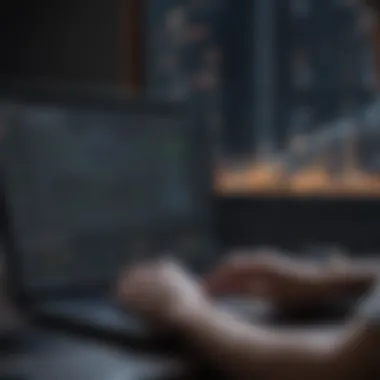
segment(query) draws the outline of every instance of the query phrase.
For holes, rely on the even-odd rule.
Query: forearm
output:
[[[294,331],[278,331],[250,325],[239,321],[230,315],[211,307],[192,315],[187,314],[177,319],[177,327],[180,334],[199,352],[216,367],[229,375],[234,379],[262,379],[271,380],[291,378],[296,379],[320,379],[330,375],[333,366],[332,361],[334,354],[335,341],[332,337],[326,341],[317,340],[315,335],[308,333],[298,333]]]

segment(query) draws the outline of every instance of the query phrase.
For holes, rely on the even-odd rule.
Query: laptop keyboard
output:
[[[94,327],[105,328],[118,331],[129,330],[144,332],[144,326],[142,322],[131,313],[125,312],[110,300],[104,299],[91,299],[89,300],[78,300],[58,301],[46,302],[42,308],[42,311],[53,316],[63,317],[75,321],[82,321],[87,322]]]

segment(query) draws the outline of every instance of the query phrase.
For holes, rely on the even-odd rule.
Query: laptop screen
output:
[[[17,113],[13,119],[6,136],[6,191],[10,206],[14,241],[23,284],[30,291],[41,290],[45,288],[88,285],[111,280],[125,263],[146,259],[163,252],[171,252],[187,264],[196,266],[212,253],[214,246],[210,232],[210,212],[207,194],[208,179],[205,171],[206,162],[202,163],[201,146],[197,145],[195,130],[182,114],[176,113],[151,111],[148,106],[137,111],[97,107],[82,107],[75,104],[38,101],[19,103]]]

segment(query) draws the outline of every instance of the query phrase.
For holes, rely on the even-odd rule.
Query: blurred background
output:
[[[215,136],[215,151],[218,167],[215,190],[223,194],[286,193],[293,195],[379,195],[379,183],[380,156],[371,151],[372,147],[360,138],[360,125],[366,117],[376,117],[372,108],[374,84],[365,32],[369,22],[354,1],[273,0],[237,1],[149,1],[147,68],[147,91],[154,96],[177,98],[192,96],[203,98],[201,102]]]
[[[248,247],[269,246],[311,256],[326,252],[357,255],[380,252],[380,100],[375,83],[368,35],[371,19],[356,0],[22,0],[14,1],[2,0],[0,4],[0,80],[63,82],[77,85],[122,86],[134,96],[185,103],[202,116],[203,125],[211,134],[211,148],[213,155],[215,208],[218,235],[225,250]],[[0,310],[0,326],[24,325],[23,318],[10,307],[4,282],[5,270],[0,261]],[[97,259],[106,251],[97,240],[91,240],[101,254]],[[67,257],[63,247],[50,257]],[[0,228],[4,225],[4,214],[0,203]],[[63,261],[50,261],[59,272]],[[79,265],[78,278],[85,280],[84,272]],[[195,246],[198,254],[204,254]]]
[[[375,101],[371,58],[365,33],[370,21],[356,1],[342,0],[162,0],[58,1],[35,0],[27,2],[2,2],[1,17],[2,53],[1,72],[5,77],[51,79],[77,82],[122,83],[133,91],[145,93],[152,97],[180,100],[192,99],[205,115],[213,135],[216,167],[215,186],[217,192],[224,195],[279,194],[302,196],[380,196],[380,154],[377,149],[380,139],[361,139],[361,124],[367,119],[380,119],[380,110]]]
[[[67,0],[2,1],[0,5],[0,77],[5,78],[52,81],[81,84],[121,85],[137,96],[144,95],[154,98],[189,102],[208,121],[205,125],[213,136],[211,149],[214,153],[214,185],[216,197],[219,231],[227,246],[269,244],[292,247],[307,244],[340,244],[356,251],[379,250],[380,196],[380,104],[374,85],[371,55],[367,33],[372,21],[356,1],[341,0]]]

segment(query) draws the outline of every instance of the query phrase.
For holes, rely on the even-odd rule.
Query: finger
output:
[[[216,286],[205,283],[204,284],[203,282],[202,287],[205,293],[212,297],[230,296],[235,295],[243,295],[246,291],[246,289],[240,284],[225,284]]]
[[[251,291],[251,287],[253,283],[261,282],[265,280],[269,280],[267,276],[259,276],[245,275],[243,276],[229,276],[204,280],[202,283],[203,288],[209,295],[216,296],[238,294],[248,293]]]
[[[268,262],[259,260],[260,261],[250,261],[245,264],[241,262],[232,263],[214,274],[207,277],[206,280],[211,284],[215,286],[219,284],[224,284],[231,283],[231,284],[244,282],[257,278],[263,278],[272,277],[276,270],[275,266]]]
[[[271,280],[267,278],[246,278],[242,279],[236,279],[235,281],[231,281],[217,284],[218,285],[212,284],[213,285],[206,284],[205,290],[209,295],[214,297],[223,296],[230,296],[235,295],[253,297],[267,297],[271,296],[273,286],[275,286]]]
[[[210,273],[204,277],[205,282],[212,284],[216,284],[222,282],[224,282],[233,277],[242,275],[245,273],[252,273],[252,262],[247,260],[243,257],[235,257],[230,259],[221,265],[215,270]]]
[[[202,284],[208,293],[219,293],[237,291],[237,289],[246,289],[246,283],[254,278],[257,280],[262,280],[269,279],[283,268],[290,265],[288,257],[272,249],[261,249],[254,254],[243,254],[241,250],[240,253],[231,256],[213,272],[204,277]]]
[[[244,270],[239,270],[234,267],[228,268],[207,276],[201,281],[203,288],[210,294],[224,293],[229,292],[233,292],[240,288],[242,283],[244,283],[246,277],[252,278],[253,274],[251,269],[246,271]]]

